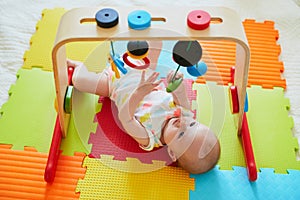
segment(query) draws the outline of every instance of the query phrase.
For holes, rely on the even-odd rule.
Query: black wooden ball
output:
[[[148,52],[149,46],[147,42],[148,41],[129,41],[127,45],[127,49],[130,54],[137,56],[142,56],[146,54]]]
[[[178,41],[173,48],[173,59],[177,64],[181,66],[188,67],[192,66],[199,62],[202,56],[202,50],[201,46],[198,41]]]

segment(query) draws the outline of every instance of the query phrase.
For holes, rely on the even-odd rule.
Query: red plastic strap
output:
[[[251,140],[248,124],[247,120],[246,113],[244,113],[242,125],[242,134],[241,132],[243,146],[244,154],[246,162],[248,175],[250,181],[255,181],[257,178],[257,170],[254,155]]]
[[[237,86],[230,86],[229,88],[230,92],[231,100],[230,98],[231,104],[230,103],[231,107],[232,114],[235,114],[239,112],[239,102],[238,97]]]
[[[59,116],[57,115],[55,126],[54,130],[51,144],[48,158],[46,168],[45,167],[44,179],[46,182],[51,183],[54,181],[56,170],[58,160],[60,151],[60,146],[62,137],[62,133],[59,120]]]

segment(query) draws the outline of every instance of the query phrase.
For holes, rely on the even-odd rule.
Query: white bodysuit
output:
[[[150,151],[155,147],[162,146],[160,140],[162,132],[162,128],[164,125],[167,119],[177,116],[177,118],[179,113],[183,116],[189,116],[193,117],[194,114],[191,111],[180,106],[176,106],[174,103],[172,94],[165,91],[165,86],[162,82],[156,89],[146,96],[140,103],[138,107],[135,112],[134,116],[145,128],[148,134],[150,141],[148,146],[144,146],[140,145],[144,150]],[[118,109],[127,101],[131,94],[136,88],[140,82],[141,76],[142,71],[134,69],[127,67],[128,72],[123,75],[122,74],[120,80],[115,77],[113,72],[108,68],[106,72],[108,73],[110,80],[109,87],[110,95],[110,99],[115,102]],[[146,80],[149,75],[153,73],[153,70],[147,68],[146,73]],[[122,119],[119,119],[121,122],[122,124]]]

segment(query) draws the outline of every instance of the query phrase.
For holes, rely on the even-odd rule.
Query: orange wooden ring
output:
[[[148,53],[148,52],[142,55],[138,56],[133,54],[128,51],[127,52],[128,54],[131,58],[136,59],[140,59],[140,60],[146,57],[147,57]]]

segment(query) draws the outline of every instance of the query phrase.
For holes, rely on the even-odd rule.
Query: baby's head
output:
[[[192,118],[188,117],[182,117],[180,118],[171,118],[168,122],[164,128],[163,133],[164,141],[168,146],[168,151],[173,161],[177,160],[179,165],[190,173],[196,174],[203,173],[208,171],[214,167],[218,161],[220,154],[220,145],[218,140],[214,133],[206,126],[201,124]]]

